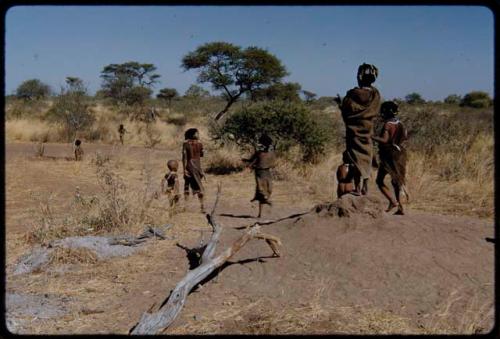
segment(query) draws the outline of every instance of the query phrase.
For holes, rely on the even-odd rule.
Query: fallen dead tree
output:
[[[219,185],[215,202],[211,213],[207,215],[207,219],[213,230],[211,237],[201,257],[199,266],[189,271],[186,275],[176,286],[171,292],[166,301],[155,311],[153,311],[154,305],[150,308],[149,312],[144,313],[137,324],[130,329],[129,333],[134,335],[141,334],[157,334],[169,327],[180,313],[183,307],[189,292],[218,268],[220,267],[242,248],[246,243],[253,239],[258,239],[265,240],[273,251],[275,256],[280,256],[277,246],[282,244],[278,238],[267,234],[261,233],[259,225],[249,226],[244,234],[229,247],[216,257],[214,257],[216,246],[219,240],[222,230],[221,226],[217,223],[214,217],[220,194],[220,185]]]

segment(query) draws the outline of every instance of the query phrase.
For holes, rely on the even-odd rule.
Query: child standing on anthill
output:
[[[272,177],[270,169],[275,166],[275,154],[272,145],[272,140],[268,135],[264,134],[259,139],[259,144],[258,144],[255,152],[250,159],[241,159],[247,163],[247,167],[253,168],[255,172],[256,186],[255,197],[250,201],[258,201],[259,205],[258,218],[260,218],[262,213],[262,207],[264,204],[271,205],[270,197],[272,193]]]
[[[170,160],[166,163],[169,170],[165,175],[161,182],[162,193],[167,194],[169,201],[169,206],[172,207],[176,206],[180,198],[179,181],[177,173],[178,167],[178,162],[175,160]]]

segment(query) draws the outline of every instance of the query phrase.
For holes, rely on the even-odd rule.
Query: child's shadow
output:
[[[255,216],[247,215],[238,215],[226,213],[222,213],[218,215],[221,216],[235,218],[242,218],[246,219],[255,218]]]

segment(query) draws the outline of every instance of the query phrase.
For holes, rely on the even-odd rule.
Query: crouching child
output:
[[[336,175],[338,183],[337,190],[337,199],[346,194],[351,194],[358,195],[355,189],[354,182],[354,174],[355,170],[354,165],[350,162],[348,153],[344,150],[342,157],[343,162],[337,169]]]

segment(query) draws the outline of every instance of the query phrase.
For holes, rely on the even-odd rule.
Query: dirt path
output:
[[[251,241],[217,276],[190,295],[181,315],[167,333],[392,333],[458,333],[487,332],[493,324],[494,286],[494,245],[484,239],[494,237],[494,222],[467,217],[442,216],[410,210],[406,216],[383,215],[377,218],[362,214],[347,218],[310,214],[299,219],[263,226],[265,231],[280,238],[283,244],[282,258],[270,258],[271,252],[264,242]],[[125,333],[154,302],[161,302],[189,268],[185,253],[176,243],[191,247],[198,246],[201,238],[208,239],[210,230],[202,214],[195,212],[198,203],[194,199],[186,205],[187,210],[171,219],[175,225],[170,234],[176,239],[153,242],[134,256],[109,260],[92,265],[77,265],[61,271],[39,272],[29,276],[6,277],[8,293],[48,294],[69,297],[68,314],[64,317],[29,323],[23,330],[29,333]],[[46,172],[45,160],[30,161],[31,145],[7,145],[7,216],[8,266],[21,252],[21,234],[29,229],[27,207],[33,207],[25,187],[41,193],[51,190],[55,192],[54,205],[63,210],[77,183],[86,193],[96,189],[90,162],[77,163],[60,160]],[[232,243],[243,232],[234,228],[252,223],[257,208],[249,203],[253,191],[253,178],[249,172],[227,176],[208,176],[207,206],[211,207],[217,181],[224,186],[218,214],[231,215],[218,217],[224,229],[218,252]],[[265,211],[265,217],[271,219],[306,210],[315,204],[314,198],[308,195],[306,187],[290,186],[285,182],[277,182],[274,195],[275,205]],[[160,167],[167,157],[176,157],[175,152],[165,150],[153,151],[153,158],[140,148],[125,148],[120,155],[128,159],[116,170],[134,172],[147,160]],[[48,145],[46,155],[65,156],[66,146]],[[111,146],[87,145],[86,154],[96,151],[116,153]],[[20,170],[33,180],[33,186],[19,179]],[[379,198],[378,192],[372,192],[375,200]],[[163,170],[159,169],[153,175],[159,175]]]

